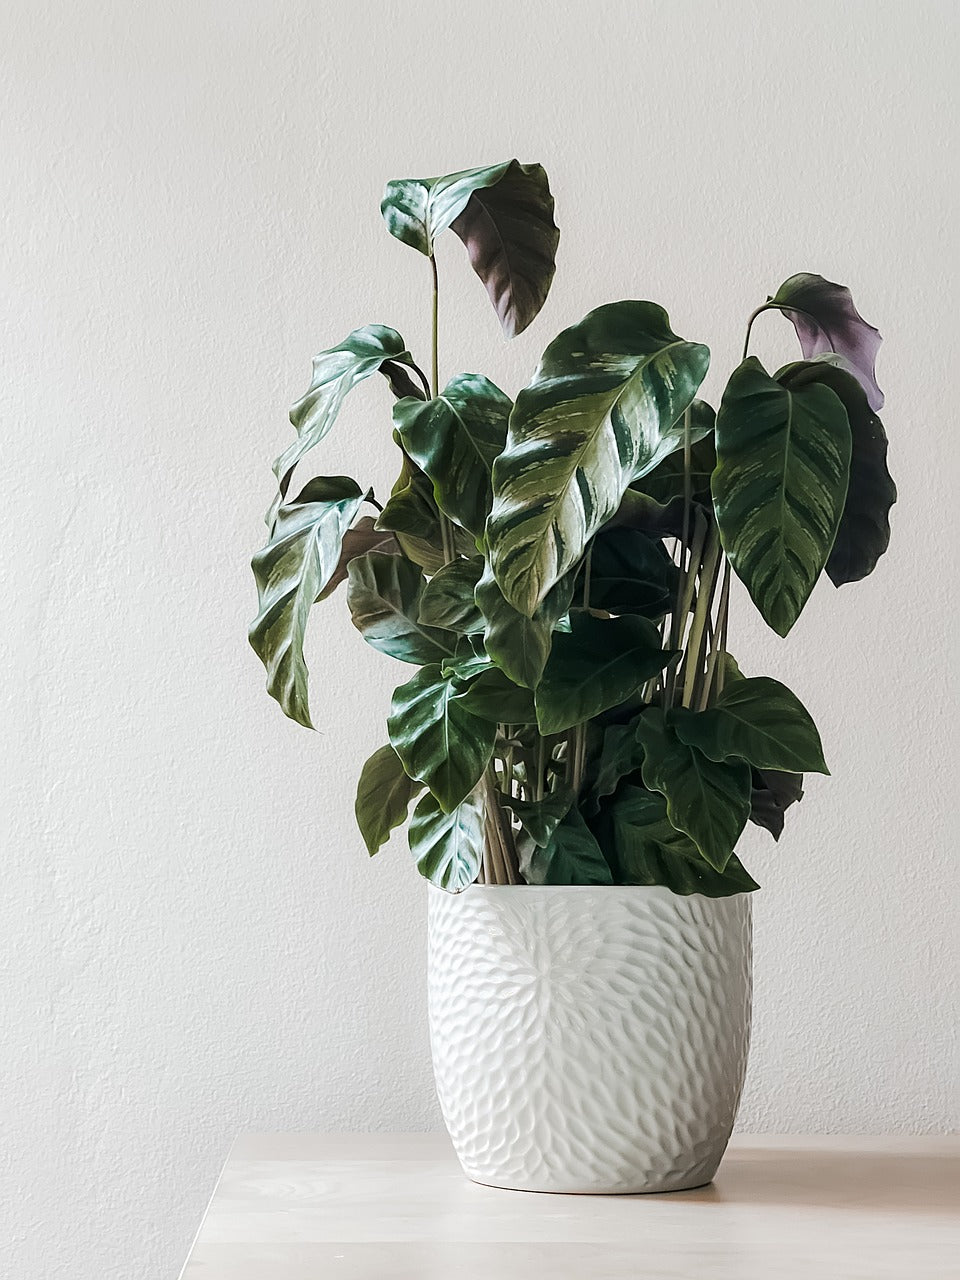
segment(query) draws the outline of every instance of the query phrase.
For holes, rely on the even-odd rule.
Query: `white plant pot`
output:
[[[429,886],[429,1018],[434,1070],[443,1117],[463,1170],[474,1182],[529,1191],[611,1194],[682,1190],[710,1182],[724,1153],[739,1104],[748,1051],[751,1005],[752,908],[747,894],[721,899],[677,896],[662,887],[474,886],[455,896]]]

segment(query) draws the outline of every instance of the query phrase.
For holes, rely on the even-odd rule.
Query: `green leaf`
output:
[[[695,400],[691,406],[691,492],[693,499],[709,503],[711,475],[716,465],[716,449],[713,435],[716,416],[712,407],[704,401]],[[681,447],[662,460],[655,469],[634,484],[634,488],[665,505],[675,498],[682,498],[684,491],[684,455]]]
[[[802,774],[753,769],[750,821],[766,829],[778,840],[783,831],[785,810],[793,803],[800,801],[803,796],[803,779]]]
[[[273,524],[280,503],[285,497],[294,468],[304,455],[324,438],[333,424],[347,393],[360,382],[379,370],[385,361],[415,367],[402,338],[395,330],[381,325],[368,325],[354,331],[340,344],[315,356],[313,362],[313,375],[309,389],[290,411],[290,420],[297,432],[297,439],[276,460],[273,468],[279,483],[279,495],[267,515],[268,527]]]
[[[489,656],[514,683],[533,690],[540,681],[551,647],[554,629],[569,607],[573,589],[573,575],[557,583],[531,618],[520,612],[506,601],[493,574],[491,566],[487,563],[475,593],[475,598],[485,620],[484,645]]]
[[[439,664],[429,664],[394,692],[388,726],[390,739],[409,777],[425,782],[446,813],[451,812],[476,785],[491,757],[496,736],[496,725],[473,714],[463,705],[454,677],[442,677]]]
[[[601,534],[616,529],[635,530],[658,537],[682,537],[684,524],[684,501],[682,497],[674,497],[664,504],[646,495],[629,488],[625,492],[616,513],[602,528]],[[693,504],[693,520],[697,511],[703,509],[697,504]]]
[[[666,799],[667,814],[672,825],[690,837],[708,863],[720,873],[725,869],[749,815],[750,807],[751,773],[749,765],[742,761],[718,763],[710,760],[696,748],[685,745],[664,721],[661,712],[649,711],[641,717],[636,731],[644,751],[642,775],[646,789],[661,793]]]
[[[618,614],[636,614],[659,620],[671,606],[677,591],[677,571],[661,543],[634,529],[606,529],[598,534],[590,546],[589,607]],[[574,593],[576,598],[583,598],[586,570],[581,570]]]
[[[540,683],[534,692],[540,733],[549,734],[561,732],[623,702],[666,665],[672,654],[662,649],[658,630],[649,620],[640,617],[598,618],[587,612],[577,611],[571,616],[571,633],[557,633]]]
[[[852,437],[845,408],[833,389],[818,383],[790,389],[769,376],[757,359],[750,356],[732,375],[723,396],[716,429],[718,464],[712,482],[715,509],[724,550],[766,622],[781,636],[786,636],[800,614],[828,558],[835,539],[847,491]]]
[[[700,751],[713,761],[744,759],[756,768],[781,771],[830,773],[823,758],[820,736],[811,717],[797,697],[783,684],[766,676],[738,679],[724,688],[712,707],[702,711],[677,708],[669,712],[667,718],[681,742]]]
[[[372,552],[352,560],[348,567],[348,603],[354,624],[373,647],[401,661],[416,664],[439,662],[455,653],[456,636],[451,632],[422,624],[419,619],[424,580],[420,569],[402,556]]]
[[[537,847],[543,849],[549,846],[557,827],[570,811],[575,799],[573,790],[564,786],[553,792],[549,793],[541,800],[523,800],[507,796],[502,797],[502,805],[511,810],[520,823],[524,831]]]
[[[341,477],[319,477],[309,482],[296,499],[279,507],[272,527],[269,543],[253,557],[252,566],[258,589],[259,611],[249,630],[249,642],[268,671],[267,689],[288,716],[306,727],[312,727],[308,701],[308,673],[302,646],[310,609],[337,568],[343,537],[366,496],[353,479]]]
[[[620,787],[614,799],[605,809],[604,819],[609,828],[623,884],[662,885],[681,895],[699,894],[709,897],[722,897],[755,890],[759,887],[745,870],[735,854],[731,855],[722,874],[713,868],[702,856],[692,840],[674,827],[668,818],[664,798],[657,793],[626,783]]]
[[[574,806],[555,828],[546,846],[542,848],[530,837],[521,832],[517,842],[521,875],[529,885],[572,885],[613,884],[613,878],[610,867],[595,837],[586,824],[578,809]]]
[[[421,597],[419,619],[425,624],[446,628],[464,634],[482,633],[485,623],[473,596],[483,568],[483,562],[480,558],[468,559],[458,559],[442,566],[428,582]]]
[[[473,792],[450,812],[444,812],[433,795],[428,793],[417,805],[409,826],[409,843],[421,875],[442,889],[456,894],[477,880],[482,863],[484,843],[484,818],[482,798]]]
[[[422,784],[408,777],[393,747],[387,745],[378,749],[365,763],[359,780],[355,806],[356,819],[369,853],[372,857],[389,839],[391,831],[405,822],[410,802],[422,788]]]
[[[595,779],[585,806],[588,812],[594,814],[600,809],[600,800],[616,791],[621,779],[639,770],[643,759],[643,750],[637,738],[637,728],[640,718],[636,716],[625,724],[615,724],[604,727],[601,750],[596,767]]]
[[[889,512],[897,497],[897,490],[887,468],[887,438],[883,425],[873,410],[854,370],[840,356],[830,353],[807,362],[798,362],[781,369],[776,376],[788,387],[792,388],[816,382],[830,387],[842,401],[850,424],[852,440],[849,486],[835,541],[826,564],[826,572],[836,587],[862,579],[871,573],[888,546],[890,537]]]
[[[318,602],[328,598],[347,577],[349,563],[358,556],[374,551],[395,555],[399,555],[402,551],[393,533],[377,530],[374,517],[363,516],[343,536],[340,555],[334,572],[317,598]]]
[[[407,454],[432,481],[434,498],[443,512],[478,538],[482,536],[492,500],[491,475],[494,460],[504,448],[511,400],[491,382],[480,375],[460,374],[449,382],[440,396],[425,403],[414,399],[401,400],[394,408],[394,420]]]
[[[683,441],[682,414],[694,397],[710,361],[707,347],[683,341],[671,332],[666,313],[653,303],[626,301],[599,307],[578,324],[560,334],[547,349],[531,384],[520,393],[511,415],[506,446],[493,470],[494,501],[486,535],[494,570],[505,597],[519,611],[531,617],[552,586],[579,561],[590,538],[615,513],[630,482],[648,473]]]
[[[533,696],[529,689],[516,685],[499,667],[493,666],[482,671],[472,679],[460,697],[461,704],[473,714],[494,722],[515,725],[537,723]]]
[[[545,300],[555,272],[555,257],[559,236],[553,217],[554,203],[544,169],[539,165],[522,165],[513,160],[502,164],[470,170],[438,178],[394,180],[387,185],[381,209],[390,233],[427,256],[433,255],[435,239],[449,226],[465,245],[474,270],[484,284],[506,335],[511,338],[523,330],[536,316]]]

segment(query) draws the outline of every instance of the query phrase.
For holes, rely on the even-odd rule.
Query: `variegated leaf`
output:
[[[409,843],[421,875],[441,889],[454,893],[462,891],[477,879],[482,863],[485,834],[483,801],[478,789],[465,798],[450,812],[445,812],[431,793],[426,794],[416,807],[408,829]]]
[[[553,585],[580,559],[591,536],[617,511],[626,488],[683,443],[682,417],[704,377],[710,358],[706,347],[680,339],[671,331],[666,313],[653,303],[628,301],[602,306],[556,338],[545,352],[532,383],[519,396],[512,412],[505,450],[493,467],[494,501],[486,535],[494,571],[506,599],[523,614],[532,616]]]

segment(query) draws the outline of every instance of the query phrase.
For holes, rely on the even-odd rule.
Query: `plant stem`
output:
[[[585,760],[586,736],[586,723],[582,722],[575,727],[573,737],[572,784],[575,794],[579,794],[583,779]],[[584,610],[589,609],[589,603],[592,567],[592,544],[587,550],[584,563],[584,584],[582,602]]]
[[[702,668],[706,622],[710,613],[716,581],[720,550],[718,530],[714,524],[710,530],[701,568],[699,590],[683,668],[682,706],[691,707]]]
[[[714,691],[718,694],[722,691],[723,669],[722,658],[725,646],[730,584],[730,562],[724,557],[722,582],[717,613],[717,624],[708,656],[706,674],[697,704],[697,710],[706,709]]]
[[[748,320],[742,357],[743,361],[747,358],[752,327],[759,315],[770,308],[769,301],[754,310]]]
[[[435,258],[432,253],[429,258],[432,271],[433,286],[432,293],[432,339],[431,390],[433,398],[437,397],[439,393],[438,352],[438,317],[439,283],[438,272]]]
[[[545,753],[546,743],[545,739],[542,735],[538,735],[535,788],[535,800],[542,801],[544,797],[545,767]]]
[[[685,573],[680,574],[682,587],[678,606],[672,619],[670,647],[675,650],[682,649],[688,616],[693,605],[696,579],[701,567],[701,562],[707,531],[707,523],[699,509],[694,524],[694,530],[691,541],[689,559]],[[665,691],[664,706],[670,706],[675,702],[680,666],[678,661],[669,672]]]

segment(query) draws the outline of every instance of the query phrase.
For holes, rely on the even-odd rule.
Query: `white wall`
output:
[[[318,612],[312,649],[317,735],[298,730],[268,699],[244,630],[256,604],[248,563],[272,489],[268,463],[290,437],[285,408],[305,389],[312,353],[371,319],[396,325],[423,356],[427,335],[427,264],[386,235],[377,208],[384,180],[518,157],[546,164],[562,230],[559,277],[539,323],[508,348],[458,242],[443,245],[443,370],[481,369],[515,392],[552,334],[600,302],[631,295],[663,301],[680,332],[714,348],[713,398],[738,356],[746,314],[793,271],[810,269],[847,283],[886,338],[879,367],[899,496],[892,549],[871,581],[836,592],[826,582],[785,644],[736,607],[732,631],[743,666],[787,679],[819,719],[834,777],[814,779],[779,848],[751,838],[746,856],[759,875],[756,1038],[742,1127],[779,1130],[938,1131],[958,1124],[956,774],[957,228],[958,10],[956,4],[690,3],[383,4],[308,0],[7,0],[0,13],[3,496],[2,869],[0,944],[3,960],[0,1165],[4,1275],[41,1280],[174,1277],[228,1144],[238,1128],[422,1128],[437,1125],[424,1032],[422,890],[401,840],[370,864],[352,824],[353,784],[363,758],[382,741],[388,693],[402,673],[352,632],[342,598]],[[386,397],[370,383],[322,450],[319,467],[386,484],[392,477]],[[758,324],[758,354],[792,357],[790,327],[771,315]]]

